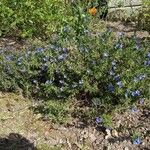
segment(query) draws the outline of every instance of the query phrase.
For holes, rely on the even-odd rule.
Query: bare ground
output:
[[[106,150],[149,150],[150,148],[150,106],[148,102],[145,102],[145,104],[137,104],[138,111],[132,112],[130,108],[123,111],[125,113],[114,113],[113,118],[113,127],[108,131],[100,125],[92,126],[88,126],[84,127],[82,122],[71,123],[69,127],[55,124],[49,121],[43,121],[41,118],[43,117],[39,114],[34,114],[30,108],[35,105],[35,101],[30,101],[18,95],[9,93],[0,93],[0,150],[35,150],[33,149],[42,150]],[[133,144],[132,139],[132,135],[139,133],[142,141],[140,145]]]

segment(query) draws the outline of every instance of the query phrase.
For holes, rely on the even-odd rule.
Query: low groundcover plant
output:
[[[86,100],[90,107],[94,107],[98,112],[102,107],[106,110],[111,110],[116,106],[135,102],[141,99],[149,97],[149,81],[150,53],[147,40],[141,41],[135,36],[129,38],[125,37],[123,33],[119,33],[119,38],[114,37],[111,29],[107,29],[106,31],[93,35],[92,30],[88,28],[88,21],[90,21],[89,17],[82,10],[82,8],[74,6],[73,8],[74,18],[70,24],[65,20],[60,32],[56,36],[56,40],[55,38],[51,40],[49,45],[44,47],[27,49],[26,51],[20,52],[11,52],[1,49],[0,52],[0,91],[18,91],[28,96],[32,96],[49,100],[67,100],[71,98]]]

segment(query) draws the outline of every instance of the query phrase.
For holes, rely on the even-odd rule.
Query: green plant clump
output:
[[[72,9],[75,17],[70,24],[64,21],[64,23],[61,28],[61,32],[56,37],[56,39],[52,39],[49,45],[41,48],[29,49],[21,53],[14,53],[4,50],[0,50],[0,90],[5,91],[22,91],[25,95],[56,100],[67,100],[74,97],[80,100],[86,100],[90,106],[94,106],[98,111],[102,107],[112,109],[116,106],[134,102],[142,98],[148,98],[150,93],[149,94],[150,56],[148,41],[140,41],[135,35],[131,38],[125,37],[123,33],[119,33],[119,37],[115,39],[110,28],[105,31],[94,35],[92,31],[88,28],[88,24],[91,19],[85,13],[82,8],[75,5]],[[53,109],[51,114],[58,115],[60,114]],[[91,104],[95,101],[94,105]]]
[[[59,0],[38,0],[40,1],[32,0],[15,0],[11,1],[7,0],[1,0],[0,5],[0,18],[1,22],[0,23],[1,28],[0,29],[0,36],[11,35],[15,36],[28,37],[35,37],[33,36],[40,37],[45,37],[49,36],[55,32],[57,31],[57,29],[64,18],[64,15],[67,20],[67,16],[66,13],[69,12],[69,6],[66,10],[66,6],[63,1]]]

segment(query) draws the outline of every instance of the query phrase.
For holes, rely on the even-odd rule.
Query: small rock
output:
[[[106,129],[106,132],[108,136],[111,136],[111,132],[110,129]]]
[[[91,134],[89,135],[91,142],[93,142],[97,139],[94,134]]]
[[[106,135],[105,138],[106,139],[110,138],[111,136],[110,135]]]
[[[105,139],[107,139],[111,137],[111,133],[110,129],[106,129],[105,132],[106,130],[106,134]]]
[[[42,115],[41,114],[37,114],[36,117],[37,121],[38,120],[42,118]]]
[[[67,143],[70,149],[72,149],[71,143],[70,142],[68,138],[67,139],[66,143]]]
[[[67,142],[65,140],[61,139],[59,140],[59,144],[65,144]]]
[[[81,132],[81,137],[85,138],[84,139],[88,138],[88,132],[84,130],[84,131]]]
[[[117,123],[117,128],[119,128],[121,124],[121,120],[120,119]]]
[[[118,137],[118,132],[116,130],[112,130],[112,136],[114,137]]]
[[[125,147],[124,150],[129,150],[129,148],[127,147]]]

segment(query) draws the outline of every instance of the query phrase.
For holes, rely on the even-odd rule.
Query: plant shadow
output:
[[[8,136],[4,137],[0,137],[0,150],[37,150],[37,149],[32,142],[31,142],[27,139],[21,135],[17,133],[10,133]]]

